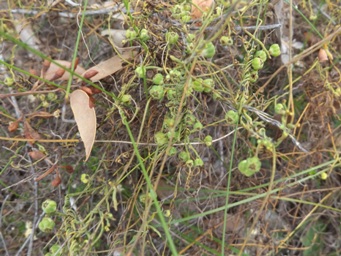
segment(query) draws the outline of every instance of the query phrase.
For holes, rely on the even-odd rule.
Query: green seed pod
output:
[[[172,156],[176,154],[177,153],[177,149],[175,147],[171,147],[168,153],[168,156]]]
[[[254,56],[255,57],[259,57],[263,62],[263,63],[267,60],[267,56],[265,51],[261,50],[260,50],[256,52]]]
[[[212,58],[215,54],[216,50],[214,44],[211,42],[210,42],[206,44],[203,51],[202,51],[201,55],[206,58]]]
[[[202,126],[201,122],[197,121],[193,126],[193,131],[199,131],[203,129],[203,124]]]
[[[283,104],[279,103],[275,105],[275,113],[278,114],[284,115],[286,111],[285,112],[285,108]]]
[[[258,70],[262,68],[264,64],[262,60],[258,57],[256,57],[252,60],[251,64],[254,70]]]
[[[220,39],[220,43],[225,46],[232,46],[233,44],[233,39],[231,37],[227,36],[222,36]]]
[[[202,167],[204,163],[202,159],[200,158],[196,158],[194,161],[194,167]]]
[[[185,124],[189,126],[195,125],[194,124],[196,121],[196,117],[192,114],[186,114],[184,118]]]
[[[237,124],[239,120],[239,116],[237,112],[232,110],[230,110],[225,114],[225,118],[228,124]]]
[[[190,21],[191,19],[190,15],[189,15],[186,13],[181,16],[181,21],[184,23],[186,23]]]
[[[149,40],[150,37],[148,33],[148,30],[144,29],[143,28],[140,32],[140,39],[144,42],[148,40]]]
[[[214,88],[214,80],[212,79],[207,79],[203,80],[203,82],[204,92],[207,93],[211,92]]]
[[[248,158],[242,161],[238,164],[238,168],[242,174],[243,174],[248,177],[254,174],[259,171],[260,171],[261,165],[261,163],[258,157],[250,157],[252,158]]]
[[[171,32],[167,32],[165,36],[166,40],[167,43],[171,45],[176,44],[178,42],[179,36],[178,34],[172,31]]]
[[[149,90],[150,95],[153,99],[160,100],[164,97],[165,92],[163,86],[159,85],[155,85],[151,87],[150,92]]]
[[[190,43],[194,41],[196,37],[195,34],[188,34],[186,40],[189,44]]]
[[[163,126],[167,129],[168,129],[174,126],[175,122],[175,121],[174,119],[169,117],[165,117],[163,124]]]
[[[168,143],[168,140],[167,135],[161,132],[157,132],[154,136],[154,139],[157,145],[160,146],[164,145]]]
[[[258,80],[259,76],[258,75],[258,71],[256,70],[254,70],[250,72],[249,81],[253,83],[254,83]]]
[[[55,226],[55,222],[50,218],[48,217],[44,217],[40,222],[38,225],[38,227],[42,232],[46,232],[47,233],[52,231]]]
[[[280,46],[277,44],[272,44],[269,49],[269,52],[271,56],[276,57],[280,55],[281,53]]]
[[[14,79],[9,77],[6,77],[4,81],[4,84],[7,86],[12,86],[14,83]]]
[[[211,146],[212,144],[213,139],[212,138],[210,135],[207,135],[204,140],[204,141],[207,146]]]
[[[142,78],[144,78],[146,75],[146,67],[144,66],[140,66],[135,69],[135,74],[136,72],[137,77]]]
[[[183,162],[188,162],[186,161],[190,160],[190,156],[188,152],[184,151],[181,151],[178,156]]]
[[[158,73],[153,77],[153,80],[152,80],[154,84],[159,85],[163,84],[164,82],[164,78],[162,74]]]
[[[56,244],[55,244],[51,246],[50,250],[49,250],[52,255],[55,256],[60,256],[62,251],[60,248],[61,248],[60,245]]]
[[[126,32],[126,38],[130,40],[132,40],[136,39],[137,35],[136,31],[132,29],[128,29]]]
[[[48,199],[46,200],[42,203],[42,209],[46,214],[50,214],[56,212],[57,207],[57,203],[53,200]]]
[[[168,89],[170,90],[167,90],[167,94],[166,95],[168,100],[171,101],[176,100],[177,97],[175,96],[177,95],[176,90],[172,89]]]
[[[87,184],[89,181],[89,175],[87,174],[83,174],[85,173],[81,174],[81,181],[82,183]]]
[[[120,99],[122,103],[130,103],[132,99],[131,95],[127,94],[123,94],[125,95],[122,95]]]
[[[198,92],[202,92],[204,91],[203,80],[204,79],[199,78],[192,82],[192,87],[194,91]]]

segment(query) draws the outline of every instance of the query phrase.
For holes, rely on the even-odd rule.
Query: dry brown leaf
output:
[[[201,18],[204,12],[208,11],[211,7],[214,1],[212,0],[194,0],[192,1],[191,18],[193,19],[197,19]]]
[[[101,62],[97,65],[89,69],[84,73],[96,71],[99,72],[94,76],[89,79],[93,82],[96,82],[108,76],[113,74],[122,68],[122,65],[125,59],[127,59],[132,56],[132,51],[129,51],[122,54],[121,57],[117,55],[105,61]]]
[[[50,81],[58,80],[65,81],[69,79],[70,75],[71,74],[60,67],[53,63],[50,63],[49,67],[47,68],[46,72],[43,72],[43,78]],[[70,69],[72,64],[70,63],[72,62],[61,60],[55,60],[57,63],[65,67]],[[74,72],[79,75],[82,75],[85,71],[85,69],[78,65],[77,66]]]
[[[34,160],[38,160],[43,159],[46,155],[42,152],[38,150],[34,150],[36,151],[31,151],[28,153],[30,157]]]
[[[73,112],[80,136],[84,144],[86,156],[85,162],[89,157],[94,143],[96,132],[96,116],[95,109],[89,106],[90,102],[90,98],[87,93],[82,90],[78,89],[71,93],[70,98],[70,102],[71,108]]]
[[[29,121],[24,121],[24,135],[26,139],[32,139],[37,140],[41,139],[41,137],[38,132],[37,132],[32,128],[28,122]],[[31,141],[30,144],[33,144]]]
[[[16,121],[10,122],[8,127],[8,131],[11,132],[12,132],[16,131],[19,125],[19,122],[21,121],[17,120]]]

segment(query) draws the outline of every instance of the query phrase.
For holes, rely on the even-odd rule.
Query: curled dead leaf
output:
[[[94,142],[96,134],[96,125],[97,125],[95,109],[89,106],[90,102],[90,98],[88,94],[82,90],[78,89],[71,93],[70,98],[70,102],[71,108],[73,112],[80,136],[83,142],[85,149],[86,157],[85,161],[87,161],[90,155]]]
[[[322,62],[320,63],[328,61],[328,56],[326,50],[325,51],[322,47],[319,51],[318,56],[319,62]]]
[[[50,81],[58,80],[65,81],[69,79],[70,75],[70,73],[66,71],[62,68],[53,63],[49,63],[49,61],[45,60],[43,64],[42,77]],[[55,60],[57,63],[65,67],[70,69],[72,64],[71,62],[62,60]],[[78,65],[77,65],[75,70],[74,71],[76,74],[81,75],[85,72],[85,69]],[[43,71],[46,70],[45,72]]]
[[[56,187],[60,185],[61,183],[61,176],[58,174],[60,173],[56,174],[55,178],[52,180],[51,185],[54,187]]]

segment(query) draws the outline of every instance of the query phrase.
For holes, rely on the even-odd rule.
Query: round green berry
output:
[[[280,55],[281,53],[280,46],[277,44],[272,44],[269,49],[269,52],[271,56],[276,57]]]
[[[158,146],[161,146],[166,144],[167,142],[168,144],[168,140],[167,135],[162,132],[157,132],[154,136],[155,141]]]
[[[254,57],[251,63],[252,67],[254,70],[258,70],[262,68],[264,64],[264,63],[259,57],[255,57],[255,59]]]
[[[210,43],[205,44],[204,50],[202,52],[202,56],[206,58],[212,58],[215,54],[216,50],[214,44],[212,42],[208,42]]]
[[[46,200],[42,203],[42,210],[47,214],[48,214],[56,212],[57,206],[57,205],[56,201],[48,199]]]
[[[265,51],[261,50],[260,50],[256,52],[254,56],[255,57],[259,57],[263,62],[263,63],[267,60],[267,56]]]
[[[258,157],[252,157],[241,161],[238,165],[238,168],[241,173],[248,177],[254,174],[259,171],[260,171],[261,165],[261,163]]]
[[[165,92],[163,86],[159,85],[155,85],[151,87],[150,92],[149,90],[150,95],[153,99],[160,100],[164,97]]]
[[[44,217],[40,222],[38,225],[38,228],[43,232],[51,232],[55,226],[55,222],[50,218],[48,217]]]

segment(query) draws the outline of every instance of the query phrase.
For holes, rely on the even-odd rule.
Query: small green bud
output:
[[[207,135],[204,140],[204,141],[207,146],[211,146],[212,144],[213,139],[212,138],[210,135]]]
[[[177,33],[170,31],[172,32],[167,32],[165,36],[166,40],[167,43],[171,45],[176,44],[178,42],[179,36]]]
[[[192,82],[192,86],[193,90],[199,92],[203,92],[204,90],[203,81],[204,80],[200,78]]]
[[[204,92],[207,93],[211,92],[214,87],[214,80],[209,78],[210,79],[207,79],[203,80],[203,82]]]
[[[251,64],[254,70],[258,70],[262,68],[264,64],[262,60],[258,57],[256,57],[252,60]]]
[[[203,129],[203,124],[202,126],[201,122],[197,121],[193,126],[193,131],[199,131]]]
[[[47,214],[53,213],[56,212],[57,207],[57,203],[53,200],[48,199],[46,200],[42,203],[42,210]]]
[[[189,22],[191,19],[190,15],[186,14],[182,16],[181,17],[181,21],[185,23]]]
[[[162,132],[158,132],[154,135],[154,139],[157,145],[160,146],[164,145],[168,143],[168,140],[167,135]]]
[[[120,99],[122,103],[130,103],[132,99],[131,95],[127,94],[123,94],[125,95],[122,95]]]
[[[56,244],[55,244],[51,246],[50,250],[49,250],[52,255],[55,256],[60,256],[62,251],[60,248],[61,248],[60,245]]]
[[[258,75],[258,71],[256,70],[254,70],[250,72],[250,74],[249,81],[253,83],[254,83],[258,80],[259,76]]]
[[[275,113],[277,114],[281,114],[281,115],[285,114],[286,110],[285,112],[285,108],[283,104],[279,103],[275,105]]]
[[[47,99],[50,101],[55,102],[53,101],[57,100],[57,95],[55,93],[51,93],[51,92],[47,94]]]
[[[146,75],[146,67],[144,66],[140,66],[135,69],[135,74],[136,72],[137,77],[142,78],[144,78]]]
[[[151,87],[150,92],[149,90],[150,95],[153,99],[160,100],[164,97],[165,92],[163,86],[159,85],[155,85]]]
[[[195,34],[188,34],[187,37],[186,41],[189,43],[193,42],[196,37]]]
[[[51,232],[55,226],[55,222],[50,218],[48,217],[44,217],[40,222],[38,225],[38,228],[43,232]]]
[[[252,158],[248,158],[242,161],[238,164],[238,168],[242,174],[243,174],[248,177],[254,174],[259,171],[260,171],[261,165],[261,163],[258,157],[250,157]]]
[[[225,114],[225,118],[228,124],[237,124],[239,120],[239,116],[237,112],[232,110],[230,110]]]
[[[177,153],[177,149],[175,147],[171,147],[169,151],[168,155],[171,156],[175,155]]]
[[[7,86],[12,86],[14,83],[14,79],[9,77],[6,77],[4,81],[4,84]]]
[[[194,161],[194,167],[202,167],[204,163],[202,159],[200,158],[196,158]]]
[[[42,100],[41,106],[45,108],[48,108],[50,106],[49,102],[44,100],[43,102]]]
[[[186,125],[191,126],[196,122],[196,117],[192,114],[186,114],[184,118],[184,120],[186,124]]]
[[[231,37],[227,36],[222,36],[220,39],[220,43],[225,46],[232,46],[233,44],[233,39]]]
[[[168,129],[174,126],[175,122],[175,121],[174,119],[169,117],[165,117],[163,124],[163,126],[167,129]]]
[[[171,101],[175,100],[177,98],[176,96],[177,94],[175,90],[173,89],[169,89],[168,91],[167,89],[167,93],[166,95],[168,100]]]
[[[262,60],[263,64],[267,59],[267,56],[265,51],[261,50],[260,50],[256,52],[254,56],[254,57],[258,57]]]
[[[328,178],[328,174],[326,172],[322,172],[320,175],[320,177],[322,180],[326,180]]]
[[[190,156],[188,152],[184,151],[180,152],[178,156],[182,161],[187,162],[189,159],[190,161]]]
[[[164,82],[164,78],[162,74],[158,73],[153,77],[153,80],[152,80],[154,84],[159,85],[163,84]]]
[[[203,51],[202,51],[201,55],[206,58],[212,58],[215,54],[216,50],[214,44],[211,42],[210,42],[206,44]]]
[[[140,32],[140,39],[144,42],[148,40],[149,40],[150,37],[148,33],[148,30],[144,29],[143,28]]]
[[[81,174],[81,181],[82,183],[87,184],[89,181],[89,175],[87,174],[83,174],[85,173]]]
[[[280,46],[277,44],[272,44],[269,49],[269,52],[271,56],[276,57],[280,55],[281,53]]]
[[[132,29],[128,29],[126,32],[126,38],[130,40],[134,40],[137,36],[137,35],[136,31]]]

